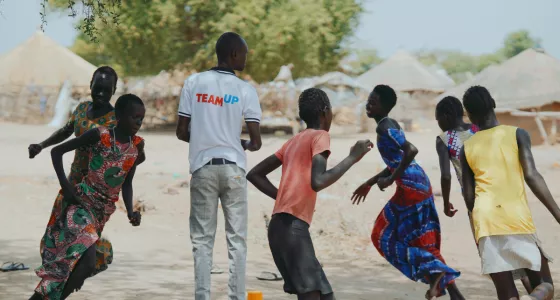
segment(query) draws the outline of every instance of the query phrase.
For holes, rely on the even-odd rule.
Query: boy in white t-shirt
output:
[[[185,81],[181,94],[178,115],[177,138],[188,143],[191,180],[190,232],[195,264],[195,300],[210,300],[210,280],[214,241],[217,224],[218,199],[224,212],[230,265],[228,298],[234,300],[245,300],[245,281],[247,221],[248,216],[247,207],[246,159],[245,150],[256,151],[261,148],[260,122],[262,114],[256,90],[248,83],[235,76],[234,70],[241,71],[245,68],[248,48],[242,37],[235,33],[229,32],[223,34],[216,43],[218,66],[208,71],[192,75]],[[244,119],[250,136],[250,141],[240,139]]]

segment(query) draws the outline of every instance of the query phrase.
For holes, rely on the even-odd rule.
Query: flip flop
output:
[[[220,269],[217,265],[213,265],[211,270],[211,274],[222,274],[224,273],[223,270]]]
[[[0,268],[0,269],[3,272],[17,271],[28,270],[29,268],[22,263],[10,262],[5,262]]]
[[[258,276],[256,278],[263,281],[280,281],[284,279],[279,275],[275,274],[277,273],[270,272],[264,271],[266,272],[263,272]]]

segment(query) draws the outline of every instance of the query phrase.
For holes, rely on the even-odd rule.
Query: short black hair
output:
[[[218,61],[221,62],[227,60],[229,55],[231,55],[232,51],[236,50],[244,44],[244,40],[239,34],[232,32],[226,32],[221,35],[218,39],[216,43],[215,49]]]
[[[128,111],[129,111],[130,105],[135,104],[141,105],[143,108],[144,104],[143,101],[137,96],[133,94],[124,94],[117,99],[115,106],[115,115],[117,119],[119,119],[124,116],[125,116]]]
[[[465,93],[463,97],[463,104],[468,113],[473,116],[478,117],[483,117],[487,115],[496,108],[495,100],[492,97],[489,91],[485,87],[479,86],[471,86]]]
[[[377,85],[373,90],[373,92],[379,95],[381,105],[382,105],[389,113],[396,104],[397,100],[397,96],[394,90],[390,86],[386,85]]]
[[[112,67],[108,66],[102,66],[100,67],[94,71],[90,84],[90,87],[93,83],[93,81],[95,77],[98,73],[103,74],[109,75],[110,76],[114,79],[114,83],[113,88],[116,90],[118,80],[118,76],[116,72]]]
[[[461,118],[464,116],[464,112],[463,107],[459,99],[455,97],[451,96],[446,96],[437,104],[436,109],[436,114],[441,115],[448,115],[452,117]]]
[[[319,121],[321,113],[331,108],[331,105],[328,97],[325,92],[317,88],[310,88],[305,90],[300,94],[298,102],[299,112],[299,117],[307,124],[313,124]]]

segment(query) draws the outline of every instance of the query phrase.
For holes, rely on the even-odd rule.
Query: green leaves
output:
[[[42,11],[40,12],[42,24],[41,23],[41,29],[46,23],[45,19],[47,6],[60,10],[66,10],[69,12],[69,16],[75,17],[79,14],[83,16],[83,19],[76,28],[86,34],[93,42],[97,41],[98,32],[97,29],[97,23],[100,22],[104,24],[114,23],[118,23],[118,19],[120,12],[122,1],[120,0],[82,0],[78,1],[72,0],[41,0]],[[79,8],[81,9],[81,14],[76,10]]]
[[[126,76],[139,76],[157,74],[162,70],[171,69],[179,65],[186,64],[198,70],[204,70],[216,65],[214,50],[215,42],[224,31],[236,31],[246,39],[250,49],[246,73],[257,81],[265,81],[273,79],[282,65],[293,63],[295,67],[292,71],[295,77],[317,75],[336,69],[339,61],[346,54],[340,45],[352,34],[358,23],[358,16],[362,11],[361,0],[324,0],[310,1],[288,0],[132,0],[119,1],[118,6],[110,6],[108,1],[83,0],[79,2],[104,2],[104,8],[115,8],[118,22],[106,18],[107,23],[96,17],[92,24],[88,18],[80,22],[81,33],[73,47],[74,51],[95,65],[110,64]],[[65,10],[68,0],[50,0],[49,4]],[[91,38],[91,32],[96,33],[96,41]],[[93,6],[101,8],[97,3]]]
[[[540,39],[532,37],[527,30],[522,30],[515,32],[511,33],[505,38],[504,43],[503,54],[508,58],[515,56],[520,53],[527,49],[537,47],[540,45]]]

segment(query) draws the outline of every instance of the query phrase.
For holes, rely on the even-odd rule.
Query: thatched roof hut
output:
[[[498,66],[492,66],[486,69],[471,80],[441,96],[452,95],[461,99],[466,89],[471,86],[476,85],[484,86],[489,90],[496,102],[497,114],[501,123],[522,127],[531,133],[534,143],[539,144],[543,142],[549,142],[549,134],[556,135],[556,119],[560,118],[560,61],[539,49],[528,49]],[[540,117],[537,112],[546,112],[547,117]],[[549,132],[544,128],[550,128]]]
[[[433,104],[436,105],[439,101],[448,96],[453,96],[457,98],[461,100],[464,93],[470,86],[477,85],[483,85],[482,83],[487,81],[488,78],[496,72],[499,66],[497,65],[490,65],[472,78],[450,89],[436,98]]]
[[[560,102],[560,60],[546,54],[543,50],[535,49],[528,49],[498,66],[491,66],[481,72],[471,80],[449,91],[442,96],[450,94],[461,98],[465,90],[469,87],[475,85],[480,85],[486,87],[491,93],[496,102],[497,109],[523,109],[538,108],[551,103]]]
[[[442,79],[442,76],[437,74],[421,63],[413,56],[406,52],[401,50],[396,53],[388,59],[358,77],[357,81],[364,86],[371,88],[380,84],[385,84],[390,86],[398,92],[408,92],[423,91],[435,93],[441,93],[455,84],[447,79]]]
[[[24,86],[32,83],[37,86],[50,87],[60,87],[64,81],[68,79],[72,82],[73,86],[78,86],[89,87],[91,77],[96,67],[68,49],[58,44],[53,40],[45,35],[41,31],[37,31],[33,36],[0,58],[0,86],[6,86],[11,85]]]

